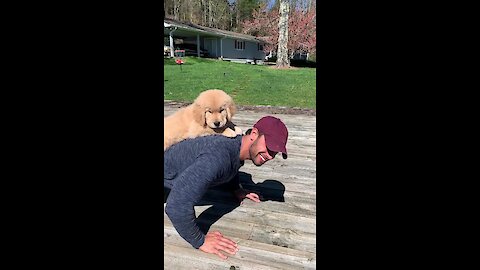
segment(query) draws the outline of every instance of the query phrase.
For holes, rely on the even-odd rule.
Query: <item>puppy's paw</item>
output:
[[[239,128],[237,126],[233,127],[235,128],[235,131],[234,132],[238,135],[242,135],[243,133],[243,131]]]
[[[236,137],[237,135],[232,129],[228,128],[226,128],[222,133],[222,135],[229,137]]]

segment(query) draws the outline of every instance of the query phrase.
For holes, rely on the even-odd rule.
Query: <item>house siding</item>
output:
[[[247,41],[245,41],[245,49],[241,50],[235,49],[235,39],[225,38],[221,42],[221,38],[203,37],[201,39],[201,47],[208,50],[209,56],[214,57],[222,57],[222,51],[221,47],[223,44],[223,58],[242,59],[259,59],[263,60],[265,57],[265,53],[258,50],[258,43]]]
[[[246,49],[242,50],[235,49],[235,39],[227,38],[226,37],[223,41],[223,56],[224,58],[247,59],[259,59],[263,60],[265,56],[264,52],[258,50],[258,43],[247,41],[245,41],[245,48]]]

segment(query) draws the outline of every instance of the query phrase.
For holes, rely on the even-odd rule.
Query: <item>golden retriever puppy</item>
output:
[[[191,105],[181,109],[169,116],[164,118],[164,151],[170,146],[185,139],[214,134],[221,134],[230,137],[234,137],[243,132],[230,121],[236,112],[236,108],[232,98],[222,90],[214,89],[202,92]]]

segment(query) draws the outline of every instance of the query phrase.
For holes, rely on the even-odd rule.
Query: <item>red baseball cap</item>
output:
[[[284,159],[287,159],[287,154],[286,145],[288,137],[288,131],[286,125],[279,119],[275,117],[271,116],[266,116],[257,121],[257,123],[253,126],[261,133],[265,136],[266,145],[269,150],[277,152],[281,152]]]

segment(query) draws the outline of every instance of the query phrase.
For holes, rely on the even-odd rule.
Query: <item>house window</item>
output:
[[[241,41],[235,40],[235,49],[240,50],[244,50],[245,48],[245,41]]]
[[[257,44],[258,46],[258,51],[263,51],[263,45],[259,43]]]

